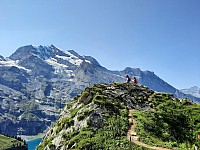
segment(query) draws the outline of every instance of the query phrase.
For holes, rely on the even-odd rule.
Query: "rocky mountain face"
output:
[[[187,97],[192,98],[193,101],[200,102],[199,98],[196,98],[182,93],[161,79],[152,72],[148,71],[142,71],[138,68],[131,68],[129,67],[122,71],[111,71],[101,66],[93,57],[87,56],[81,56],[73,50],[65,51],[59,49],[52,45],[50,46],[39,46],[37,47],[30,45],[18,48],[9,58],[0,57],[0,133],[11,135],[33,135],[42,132],[46,129],[55,121],[61,110],[61,109],[86,87],[96,83],[126,82],[124,76],[129,73],[130,77],[136,76],[138,79],[140,84],[148,86],[154,90],[171,93],[178,97]]]
[[[196,86],[194,86],[188,89],[182,89],[180,90],[182,93],[189,94],[195,97],[200,98],[200,88]]]

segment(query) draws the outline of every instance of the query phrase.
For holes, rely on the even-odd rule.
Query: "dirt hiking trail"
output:
[[[128,131],[127,136],[127,138],[130,142],[130,140],[137,145],[147,148],[155,150],[172,150],[170,149],[169,149],[161,147],[151,146],[139,141],[138,140],[139,136],[137,134],[135,130],[136,126],[135,125],[135,121],[132,115],[135,110],[136,109],[130,109],[129,112],[129,122],[131,125],[131,126]]]

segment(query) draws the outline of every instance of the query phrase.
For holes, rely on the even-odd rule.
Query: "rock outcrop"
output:
[[[151,97],[155,92],[147,87],[135,85],[131,83],[126,83],[122,84],[118,83],[113,83],[111,84],[96,84],[90,87],[88,87],[80,94],[70,103],[64,108],[55,124],[50,128],[44,137],[42,142],[38,148],[39,150],[42,149],[48,150],[49,149],[65,150],[66,149],[99,149],[97,148],[107,149],[105,144],[100,145],[105,138],[109,141],[110,139],[110,148],[118,142],[123,143],[121,149],[123,146],[123,144],[127,145],[126,137],[126,133],[129,127],[128,120],[128,109],[132,108],[142,110],[149,110],[154,106],[151,102]],[[101,135],[102,133],[102,137],[99,137],[99,141],[95,141],[97,137]]]

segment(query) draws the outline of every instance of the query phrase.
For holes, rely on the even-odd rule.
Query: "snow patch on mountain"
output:
[[[92,63],[88,60],[83,60],[86,62],[91,64]]]
[[[22,69],[28,72],[31,72],[31,70],[24,67],[18,65],[19,60],[14,61],[16,60],[5,59],[7,60],[3,61],[5,60],[1,61],[0,62],[0,66],[12,67],[12,66],[16,67],[20,69]]]
[[[66,56],[62,56],[56,55],[57,58],[60,58],[64,60],[68,61],[73,64],[77,66],[81,66],[79,65],[84,61],[75,56],[71,54],[71,55],[68,56],[70,57]],[[70,54],[70,53],[69,52],[69,54]]]
[[[55,58],[52,58],[45,60],[46,62],[54,67],[55,71],[54,73],[56,74],[63,73],[64,73],[71,77],[75,75],[74,74],[72,70],[69,70],[67,65],[58,63],[56,59]]]
[[[63,64],[58,63],[56,59],[54,58],[49,58],[51,59],[47,59],[46,62],[51,65],[55,67],[53,68],[68,68],[68,66]]]

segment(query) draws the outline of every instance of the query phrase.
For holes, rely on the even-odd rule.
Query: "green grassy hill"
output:
[[[3,135],[0,134],[0,150],[28,150],[26,143],[20,138],[16,138],[10,137]]]
[[[69,149],[92,150],[106,149],[113,150],[129,150],[130,148],[129,142],[127,139],[127,133],[130,126],[128,119],[128,110],[132,109],[136,110],[132,117],[136,120],[136,130],[140,141],[149,145],[176,149],[178,150],[191,149],[196,145],[200,147],[199,142],[197,139],[197,133],[200,129],[200,105],[193,103],[186,99],[180,99],[174,98],[172,94],[160,93],[153,91],[147,87],[124,83],[125,84],[116,83],[111,84],[98,84],[87,88],[70,103],[65,107],[56,123],[49,129],[44,138],[42,143],[38,146],[37,150],[51,149],[49,150]],[[137,150],[145,150],[147,149],[132,143],[132,149]]]

